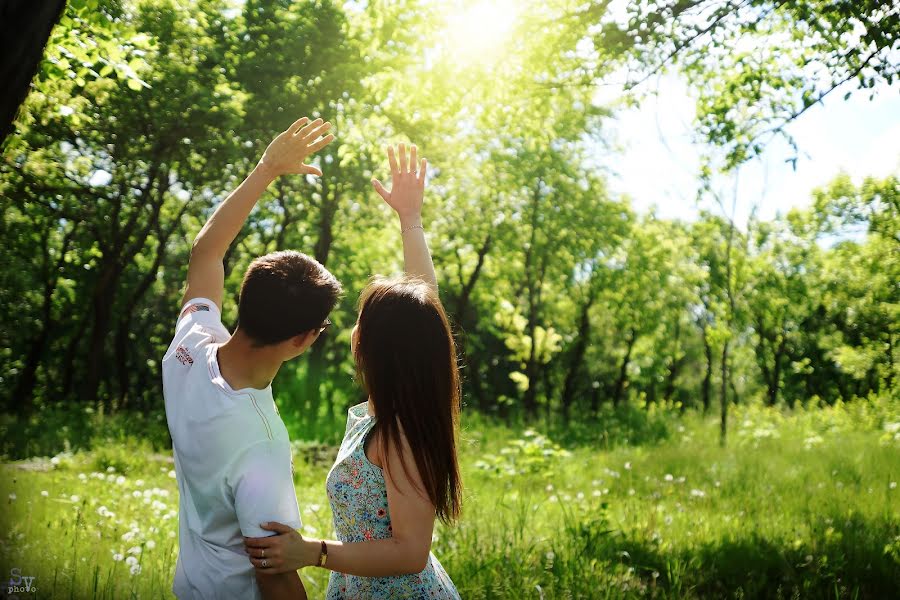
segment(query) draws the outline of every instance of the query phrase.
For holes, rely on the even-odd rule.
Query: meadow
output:
[[[432,547],[466,598],[890,598],[900,586],[900,407],[896,401],[872,399],[832,407],[786,411],[752,405],[734,406],[727,447],[719,447],[716,420],[670,406],[629,407],[602,412],[598,420],[525,428],[500,425],[484,417],[466,414],[462,435],[462,463],[466,487],[464,515],[458,526],[437,528]],[[2,495],[6,505],[0,552],[4,572],[31,577],[36,592],[18,595],[30,598],[169,598],[177,551],[177,490],[170,453],[142,436],[95,436],[90,448],[5,462]],[[335,449],[327,444],[295,442],[295,483],[306,536],[330,536],[331,518],[323,483]],[[324,596],[326,572],[308,568],[300,572],[312,599]]]

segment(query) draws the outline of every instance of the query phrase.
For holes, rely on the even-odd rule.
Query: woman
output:
[[[392,147],[388,148],[393,188],[389,191],[376,179],[372,185],[399,217],[407,277],[396,279],[375,279],[361,294],[358,319],[351,334],[351,347],[360,381],[368,395],[368,401],[350,408],[345,436],[326,485],[338,540],[309,540],[283,524],[270,523],[262,528],[284,534],[265,538],[245,538],[247,551],[258,573],[279,573],[315,564],[332,570],[326,598],[459,598],[457,590],[430,549],[436,517],[449,524],[459,518],[461,486],[456,449],[460,393],[454,342],[447,318],[437,294],[436,276],[422,226],[421,215],[427,163],[423,158],[417,172],[417,149],[399,144],[397,157]]]

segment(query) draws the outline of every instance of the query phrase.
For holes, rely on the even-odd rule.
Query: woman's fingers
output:
[[[401,143],[399,145],[399,171],[401,175],[409,172],[406,149],[405,144]]]
[[[389,161],[391,169],[392,179],[396,177],[400,173],[399,169],[395,155],[393,146],[388,146],[387,151]]]
[[[274,560],[281,560],[281,548],[264,549],[260,548],[244,548],[251,559],[255,558],[260,559],[269,559],[270,564],[274,558]]]
[[[418,180],[421,186],[424,187],[426,176],[427,164],[427,160],[424,158],[422,158],[420,164],[418,178]]]
[[[382,198],[386,201],[388,201],[390,197],[390,192],[387,191],[379,180],[373,178],[372,183],[375,189]]]
[[[260,573],[267,574],[277,574],[283,565],[282,560],[274,560],[267,558],[263,559],[251,558],[250,560],[251,564],[258,569]],[[266,561],[265,566],[263,565],[263,561]]]
[[[244,537],[244,545],[249,548],[272,548],[280,544],[279,536],[267,536],[269,537],[254,538]]]
[[[411,145],[410,149],[409,172],[415,177],[418,163],[417,156],[417,145]]]

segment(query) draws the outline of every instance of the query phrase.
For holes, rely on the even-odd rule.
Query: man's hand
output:
[[[244,537],[245,549],[258,575],[270,575],[294,571],[300,568],[317,564],[321,548],[320,542],[305,539],[301,534],[289,526],[276,522],[261,524],[261,528],[276,532],[280,535],[254,538]]]
[[[420,225],[426,174],[427,162],[424,158],[418,164],[417,157],[417,147],[412,144],[408,159],[405,144],[401,143],[398,147],[399,163],[395,155],[394,148],[389,145],[387,152],[391,170],[391,182],[392,188],[389,192],[379,180],[373,178],[372,182],[375,189],[388,205],[395,210],[400,219],[402,226],[411,225]]]
[[[259,163],[259,167],[273,178],[287,174],[308,174],[322,176],[321,170],[314,166],[305,164],[306,159],[312,154],[324,147],[334,140],[334,135],[324,135],[331,127],[331,123],[320,119],[310,122],[308,117],[302,117],[274,139],[269,145]]]

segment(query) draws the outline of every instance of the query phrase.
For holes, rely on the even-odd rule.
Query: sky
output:
[[[855,93],[845,102],[843,89],[836,91],[821,104],[811,108],[787,128],[799,144],[800,154],[796,170],[786,161],[794,152],[781,140],[771,143],[760,158],[742,167],[738,172],[736,221],[744,224],[754,205],[760,217],[769,219],[794,207],[809,206],[812,190],[827,183],[842,169],[858,181],[868,175],[881,177],[900,173],[900,94],[884,86],[870,102],[866,89]],[[714,208],[710,201],[699,208],[696,202],[697,176],[702,147],[692,140],[693,101],[683,81],[676,75],[664,75],[654,83],[660,93],[647,99],[638,107],[621,112],[611,126],[620,147],[618,152],[601,152],[600,163],[611,172],[610,185],[612,191],[630,196],[635,207],[643,212],[654,209],[659,217],[692,219],[700,208]],[[719,179],[717,187],[727,192],[730,201],[735,179]]]

